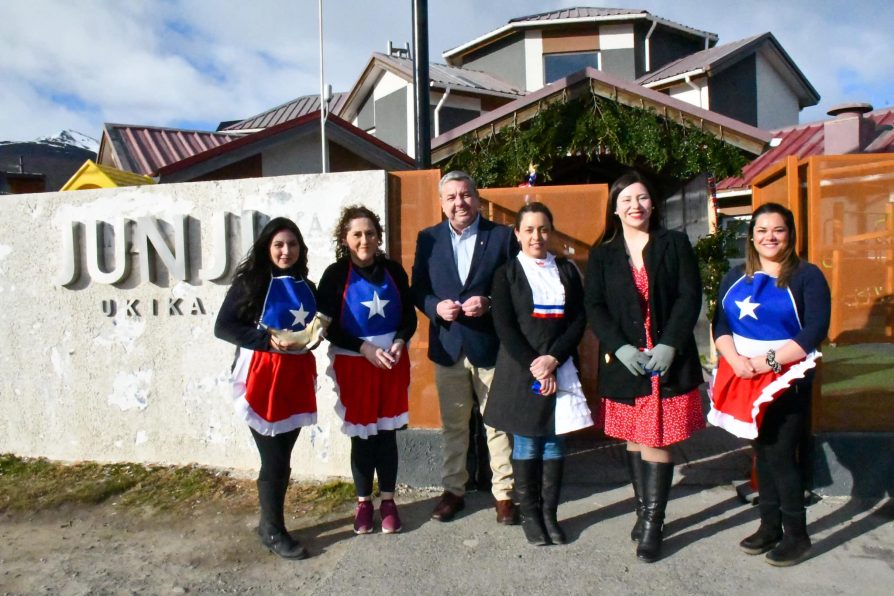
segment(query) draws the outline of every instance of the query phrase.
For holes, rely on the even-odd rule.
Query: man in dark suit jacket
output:
[[[421,231],[418,236],[412,276],[412,289],[416,305],[430,320],[428,356],[435,363],[435,374],[442,420],[444,449],[443,478],[444,491],[431,517],[439,521],[450,521],[464,506],[464,493],[467,479],[466,456],[469,440],[469,421],[475,397],[483,413],[493,375],[499,343],[490,313],[490,291],[495,270],[518,252],[511,228],[493,223],[479,214],[480,200],[474,180],[465,172],[453,171],[444,175],[439,184],[440,203],[447,220]],[[512,481],[509,437],[501,431],[486,426],[492,473],[492,491],[496,501],[497,521],[506,524],[517,524],[517,511],[511,499]]]

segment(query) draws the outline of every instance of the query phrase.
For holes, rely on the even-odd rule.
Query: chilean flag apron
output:
[[[802,328],[794,299],[789,289],[776,287],[776,278],[758,271],[751,281],[744,275],[732,285],[722,300],[723,312],[729,325],[737,352],[746,357],[765,356],[769,349],[776,350],[796,336]],[[816,361],[822,354],[814,350],[799,362],[784,365],[780,373],[769,372],[747,379],[737,377],[725,359],[721,357],[711,387],[711,409],[707,417],[709,422],[741,438],[752,439],[757,437],[760,424],[767,406],[816,365]]]
[[[314,356],[310,352],[292,353],[257,351],[241,348],[233,370],[234,404],[238,415],[253,429],[262,435],[273,436],[315,423],[317,418],[315,393],[316,387],[316,364]],[[313,292],[305,281],[289,276],[271,278],[258,327],[300,331],[312,322],[317,310]]]
[[[336,412],[343,421],[342,431],[349,436],[357,436],[365,439],[381,430],[393,430],[402,428],[408,424],[409,353],[405,346],[399,362],[390,369],[381,369],[374,366],[360,354],[335,347],[330,344],[331,374],[339,397],[335,406]],[[342,304],[339,323],[343,330],[355,337],[368,341],[386,350],[390,348],[401,321],[403,307],[397,286],[386,268],[383,282],[377,284],[363,278],[350,263]]]

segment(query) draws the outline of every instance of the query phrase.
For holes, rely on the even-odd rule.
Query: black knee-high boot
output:
[[[643,487],[643,534],[637,549],[637,557],[641,560],[647,562],[655,562],[660,556],[661,547],[663,536],[663,526],[668,498],[673,476],[673,463],[653,462],[642,460]]]
[[[785,510],[781,511],[783,531],[784,530],[782,539],[777,546],[766,555],[767,562],[775,566],[782,567],[796,565],[807,558],[812,545],[806,529],[806,512],[803,508],[799,511],[791,512]]]
[[[543,460],[541,496],[542,500],[542,513],[544,525],[549,538],[553,544],[566,544],[566,537],[558,522],[557,511],[560,500],[560,496],[564,465],[564,458]]]
[[[635,524],[631,532],[631,540],[635,542],[639,541],[642,537],[643,496],[642,460],[640,451],[635,451],[625,450],[627,466],[631,479],[631,483],[634,491],[636,520]]]
[[[258,532],[262,545],[266,547],[272,552],[284,558],[291,559],[302,559],[308,556],[306,549],[298,542],[292,539],[285,526],[284,517],[284,501],[289,482],[289,476],[270,480],[258,480],[257,484],[261,514]]]
[[[542,460],[535,459],[533,460],[512,460],[514,479],[514,490],[520,506],[523,531],[529,543],[539,546],[550,544],[545,531],[543,520],[541,502],[541,468]]]

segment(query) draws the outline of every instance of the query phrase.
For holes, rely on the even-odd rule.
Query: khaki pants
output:
[[[458,496],[463,496],[468,476],[466,461],[469,442],[469,421],[476,394],[483,414],[495,368],[483,368],[475,366],[462,354],[457,363],[451,366],[435,365],[435,381],[438,392],[443,432],[444,452],[442,481],[444,489]],[[511,449],[508,434],[485,425],[492,475],[492,492],[496,500],[510,499],[513,485],[510,459]]]

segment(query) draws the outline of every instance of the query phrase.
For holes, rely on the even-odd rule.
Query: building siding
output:
[[[405,152],[408,151],[407,137],[408,133],[407,120],[408,116],[407,111],[408,94],[406,87],[375,100],[376,130],[376,137],[385,142]]]
[[[767,130],[777,129],[798,124],[799,116],[798,98],[772,65],[758,53],[756,62],[757,112],[757,126]]]
[[[751,55],[733,66],[710,78],[709,86],[710,98],[710,110],[730,117],[753,126],[758,126],[757,117],[757,100],[755,56]]]
[[[651,71],[654,71],[674,61],[705,49],[704,39],[681,35],[665,27],[659,25],[653,33],[650,41],[651,49]],[[643,42],[645,39],[645,34],[649,31],[647,26],[642,33]],[[643,72],[636,75],[641,76],[647,73]]]
[[[525,43],[524,34],[514,34],[504,39],[489,45],[465,57],[462,66],[466,68],[487,72],[508,82],[519,89],[526,89],[526,74]]]

